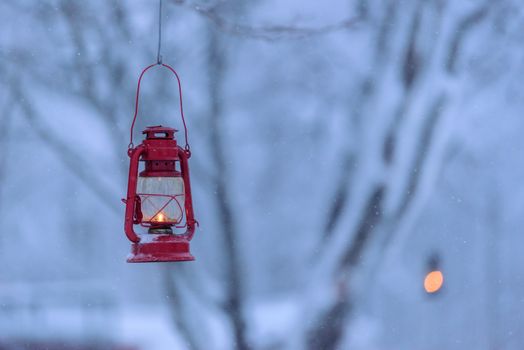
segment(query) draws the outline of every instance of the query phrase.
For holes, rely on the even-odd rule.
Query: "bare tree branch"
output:
[[[424,163],[426,159],[433,141],[436,130],[436,126],[442,114],[446,100],[446,96],[444,94],[440,94],[431,105],[428,112],[428,116],[419,137],[419,145],[417,148],[418,151],[412,166],[407,187],[405,193],[404,199],[403,199],[395,216],[399,218],[403,216],[417,192],[418,186],[424,170]]]
[[[345,276],[352,275],[352,270],[357,266],[371,239],[382,217],[382,207],[384,198],[385,186],[380,183],[371,193],[367,203],[366,208],[352,242],[348,244],[347,249],[338,267],[338,270],[334,277],[343,276],[338,282],[338,286],[339,290],[338,297],[332,305],[324,312],[319,316],[314,325],[310,330],[308,337],[308,349],[312,350],[319,349],[337,349],[338,344],[343,334],[343,330],[347,325],[347,320],[351,307],[351,303],[349,299],[347,291],[349,290],[348,282]]]
[[[412,87],[412,85],[416,80],[420,73],[422,60],[418,51],[417,44],[417,39],[420,27],[422,7],[422,2],[419,2],[412,19],[409,37],[402,68],[402,81],[405,89],[408,90]]]
[[[354,106],[351,111],[351,115],[355,122],[357,128],[364,115],[366,106],[369,102],[371,97],[375,95],[377,82],[384,77],[381,68],[388,56],[389,52],[389,43],[397,17],[398,9],[398,4],[394,1],[390,1],[384,10],[384,14],[376,32],[376,44],[374,47],[373,57],[374,67],[367,76],[363,78],[358,88],[357,98]],[[347,199],[349,195],[348,186],[351,181],[352,169],[358,160],[358,156],[352,150],[345,152],[342,162],[341,175],[333,196],[334,200],[328,212],[324,233],[325,236],[330,236],[336,226],[347,203]],[[393,146],[386,143],[385,152],[393,152]],[[392,155],[385,153],[386,158]]]
[[[209,92],[211,103],[210,119],[211,141],[214,161],[216,165],[215,190],[215,197],[221,227],[223,228],[226,269],[228,274],[227,293],[224,309],[232,321],[236,349],[242,350],[249,349],[246,337],[245,324],[243,313],[243,288],[241,277],[239,254],[237,246],[238,234],[235,226],[229,186],[226,180],[227,168],[223,140],[220,132],[224,113],[220,91],[225,67],[224,57],[220,45],[220,39],[215,30],[211,29],[209,33],[208,51],[209,83]]]
[[[328,212],[326,224],[324,231],[324,235],[327,237],[331,235],[346,205],[348,197],[348,193],[347,186],[350,181],[350,175],[356,160],[354,154],[344,158],[341,171],[340,178],[338,181],[338,185],[335,190],[334,199]]]
[[[166,265],[164,272],[164,278],[167,297],[170,305],[174,311],[170,313],[173,319],[176,327],[179,331],[181,335],[185,340],[186,344],[190,350],[195,350],[199,349],[197,341],[194,338],[190,329],[184,321],[184,313],[183,306],[181,302],[182,299],[178,291],[176,283],[173,277],[176,269],[180,270],[181,266],[170,265]]]
[[[456,70],[457,62],[460,55],[460,51],[464,40],[469,32],[473,29],[475,25],[479,23],[487,16],[489,8],[493,2],[489,0],[486,4],[464,17],[458,24],[456,29],[455,34],[451,41],[449,52],[445,66],[446,69],[449,74],[455,74]]]
[[[33,107],[24,93],[17,83],[11,83],[14,100],[18,101],[18,105],[29,123],[31,124],[33,130],[45,144],[47,144],[69,170],[75,175],[110,209],[116,214],[120,214],[121,210],[120,204],[115,198],[112,191],[105,186],[92,172],[88,171],[88,167],[80,161],[81,157],[72,150],[70,146],[58,138],[46,127],[42,123],[42,118]]]
[[[217,6],[207,7],[187,3],[183,0],[173,0],[175,4],[182,5],[207,19],[212,23],[220,30],[226,33],[240,37],[267,41],[271,41],[295,39],[299,39],[328,34],[334,32],[351,29],[355,28],[362,20],[362,17],[352,17],[344,19],[336,23],[315,27],[307,27],[283,25],[259,26],[252,26],[236,23],[232,23],[227,20],[218,13]]]
[[[411,26],[403,60],[399,62],[403,85],[407,93],[403,95],[399,107],[394,113],[392,126],[383,140],[383,160],[386,166],[392,162],[395,145],[394,134],[400,119],[405,113],[406,107],[410,100],[414,84],[420,74],[422,59],[417,51],[417,33],[421,25],[420,21],[421,3],[416,8],[412,19]],[[338,268],[337,274],[352,275],[369,246],[376,230],[383,220],[382,206],[383,206],[386,189],[385,184],[378,184],[370,194],[364,211],[353,238],[347,248]],[[347,295],[343,297],[339,296],[327,310],[320,315],[315,325],[310,331],[308,343],[310,349],[322,348],[327,349],[336,349],[343,334],[343,328],[347,326],[351,308],[351,303]],[[431,105],[425,125],[420,136],[422,144],[414,162],[416,167],[422,167],[432,141],[432,137],[444,103],[444,99],[441,94],[435,103]],[[408,184],[410,196],[415,195],[422,170],[421,169],[411,176]],[[406,197],[403,202],[405,206],[399,215],[402,215],[414,197]],[[352,290],[351,280],[347,279],[344,283],[345,289]]]
[[[339,342],[343,335],[344,329],[347,325],[347,316],[351,310],[351,306],[344,281],[339,281],[339,289],[336,303],[322,315],[319,322],[316,326],[313,331],[308,334],[307,345],[308,350],[329,349],[338,349]]]
[[[9,151],[9,136],[11,123],[12,119],[14,102],[12,98],[8,94],[6,103],[2,107],[2,117],[0,120],[0,157],[2,162],[2,166],[0,166],[0,209],[2,206],[2,196],[5,182],[4,182],[7,172],[9,168],[7,158]],[[1,209],[0,213],[3,211]]]
[[[339,268],[342,270],[357,264],[361,256],[365,250],[366,244],[369,240],[372,233],[379,223],[382,216],[382,208],[385,189],[384,185],[380,184],[374,190],[369,197],[365,211],[359,224],[355,235],[342,260]]]

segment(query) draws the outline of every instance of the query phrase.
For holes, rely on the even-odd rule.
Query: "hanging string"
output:
[[[162,56],[160,52],[161,52],[161,45],[162,25],[162,0],[159,0],[159,4],[158,21],[158,42],[157,59],[157,63],[158,65],[162,64]]]
[[[191,154],[190,148],[188,140],[188,132],[183,109],[182,90],[181,82],[177,72],[170,66],[166,64],[162,63],[161,46],[162,20],[162,0],[159,0],[158,25],[158,42],[157,59],[157,63],[147,66],[141,73],[139,77],[137,87],[135,101],[135,108],[133,120],[131,125],[130,134],[130,142],[128,146],[130,150],[134,148],[133,137],[133,132],[139,109],[139,100],[141,81],[145,73],[150,69],[155,66],[159,65],[164,67],[170,70],[176,77],[178,85],[179,91],[179,104],[181,117],[184,129],[185,144],[184,148],[189,158]]]

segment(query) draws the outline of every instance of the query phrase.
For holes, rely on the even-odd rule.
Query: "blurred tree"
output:
[[[201,243],[196,243],[200,265],[167,266],[163,271],[163,286],[176,328],[190,349],[205,349],[215,342],[210,320],[227,320],[221,329],[238,350],[268,346],[255,336],[257,327],[252,306],[269,295],[290,294],[300,310],[300,318],[273,342],[276,347],[320,349],[348,348],[352,325],[360,302],[365,301],[377,273],[406,240],[406,230],[419,213],[445,162],[452,126],[461,102],[475,92],[465,91],[465,82],[486,81],[482,69],[471,66],[483,48],[483,30],[491,33],[509,1],[460,4],[450,1],[350,1],[349,16],[306,27],[291,23],[258,25],[262,16],[273,16],[274,3],[264,0],[248,6],[239,2],[196,3],[176,0],[166,4],[166,14],[172,20],[165,37],[177,38],[165,43],[164,61],[173,58],[191,80],[186,102],[194,113],[189,121],[192,138],[197,143],[191,160],[202,232]],[[0,145],[5,159],[15,124],[29,125],[38,145],[45,145],[69,172],[96,199],[77,201],[58,200],[58,206],[78,205],[78,222],[111,220],[113,230],[120,228],[122,208],[116,199],[125,186],[127,163],[125,154],[137,69],[155,58],[156,8],[149,2],[128,4],[117,1],[43,1],[36,3],[9,0],[0,4],[1,16],[16,34],[1,37],[0,69],[6,88],[0,102],[5,112],[0,119]],[[160,78],[145,90],[144,115],[164,115],[162,105],[172,104],[168,82]],[[72,128],[62,126],[52,108],[59,99],[62,113],[67,113],[69,100],[83,113]],[[82,241],[104,239],[105,234],[83,235]],[[489,39],[493,43],[506,35],[502,29]],[[488,68],[498,72],[497,62],[487,62]],[[2,184],[7,168],[1,167],[0,180]],[[326,4],[312,5],[320,13]],[[60,234],[71,234],[70,224]],[[97,150],[97,143],[103,144],[104,152]],[[36,180],[30,188],[42,187]],[[146,272],[134,279],[145,279]]]

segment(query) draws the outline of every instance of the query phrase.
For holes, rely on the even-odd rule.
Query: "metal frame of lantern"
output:
[[[157,64],[153,64],[145,68],[140,75],[137,87],[134,118],[131,127],[128,154],[130,162],[127,197],[124,201],[126,205],[124,229],[127,237],[132,243],[132,249],[127,261],[132,263],[143,262],[157,262],[190,261],[195,260],[190,251],[190,243],[195,231],[195,226],[199,224],[194,218],[188,162],[191,154],[187,136],[187,129],[183,112],[181,83],[178,75],[173,68],[165,64],[158,64],[168,69],[176,76],[179,88],[180,106],[181,115],[185,133],[185,148],[180,147],[175,138],[176,129],[160,126],[147,127],[143,132],[146,136],[142,143],[134,148],[133,141],[133,131],[137,116],[141,81],[145,72]],[[147,234],[137,234],[134,228],[135,224],[149,229]],[[177,229],[186,228],[185,232],[181,234],[174,233],[173,228]],[[139,173],[139,163],[144,162],[144,170]],[[137,186],[146,187],[137,192]]]

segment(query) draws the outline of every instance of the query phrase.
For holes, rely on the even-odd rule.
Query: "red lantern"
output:
[[[131,128],[131,134],[128,152],[130,163],[125,218],[125,232],[128,238],[132,243],[132,251],[127,262],[155,262],[188,261],[195,260],[190,251],[190,244],[197,222],[194,217],[189,174],[188,160],[191,154],[187,139],[187,129],[183,113],[181,84],[177,73],[169,66],[165,64],[160,64],[173,72],[177,78],[179,89],[181,115],[184,127],[186,144],[184,149],[179,146],[174,136],[177,130],[168,127],[158,126],[149,127],[144,130],[145,138],[141,144],[134,148],[133,141],[133,130],[138,112],[138,104],[141,80],[145,72],[156,65],[147,66],[141,74],[138,83],[136,97],[135,113]],[[133,225],[139,225],[148,229],[147,234],[137,234]],[[142,171],[138,171],[142,162]],[[182,229],[186,230],[180,233]]]

